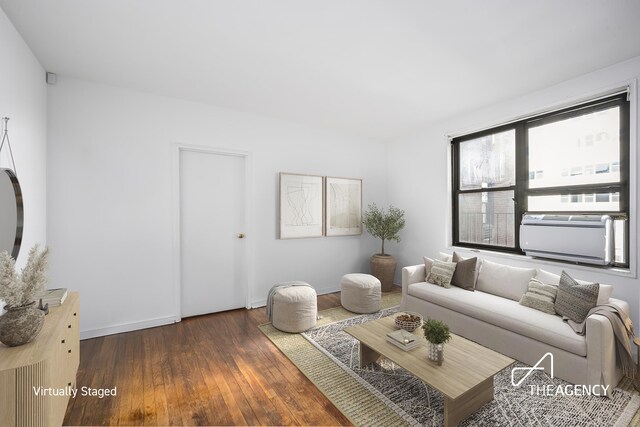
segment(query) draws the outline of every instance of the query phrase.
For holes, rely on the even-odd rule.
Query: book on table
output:
[[[389,342],[404,350],[410,350],[420,346],[420,337],[401,329],[388,333],[386,338],[388,342]]]
[[[36,295],[35,300],[38,301],[42,298],[42,305],[49,304],[49,307],[54,307],[62,305],[66,299],[68,293],[67,288],[57,288],[55,289],[49,289],[41,292]]]

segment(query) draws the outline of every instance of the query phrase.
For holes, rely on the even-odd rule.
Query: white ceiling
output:
[[[329,128],[383,140],[396,138],[428,123],[541,88],[640,55],[640,0],[540,0],[534,1],[488,0],[429,1],[417,0],[0,0],[1,5],[46,70],[67,76],[146,91]]]

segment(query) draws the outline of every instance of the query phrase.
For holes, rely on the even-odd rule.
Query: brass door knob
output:
[[[237,236],[240,240],[241,239],[245,238],[245,234],[244,233],[241,233],[237,234]]]

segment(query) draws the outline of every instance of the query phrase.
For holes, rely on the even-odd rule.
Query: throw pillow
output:
[[[425,282],[426,282],[429,276],[432,267],[433,261],[434,260],[425,256],[422,258],[424,259],[425,269]]]
[[[448,262],[452,262],[452,254],[448,254],[443,252],[439,252],[439,255],[437,259]]]
[[[429,282],[446,288],[450,288],[451,280],[455,271],[456,267],[456,263],[437,260],[433,260],[432,266],[427,280]]]
[[[467,259],[463,259],[454,251],[452,259],[456,266],[451,282],[452,285],[462,288],[466,290],[474,291],[477,275],[477,257]]]
[[[611,285],[599,284],[599,290],[597,304],[598,305],[606,304],[609,300],[612,294],[613,290],[613,286]]]
[[[535,276],[536,279],[546,284],[554,285],[558,285],[560,280],[560,276],[550,272],[541,269],[537,269],[537,272]],[[608,302],[612,294],[613,286],[599,283],[599,292],[598,296],[597,305],[601,305]],[[587,284],[592,282],[575,279],[578,283],[583,284]]]
[[[544,283],[533,278],[529,282],[528,289],[519,301],[520,305],[526,306],[549,314],[556,314],[555,308],[555,304],[558,288],[557,286],[544,284]]]
[[[555,306],[556,313],[577,323],[582,323],[591,309],[597,305],[599,287],[599,283],[579,283],[568,275],[564,270],[561,275]]]

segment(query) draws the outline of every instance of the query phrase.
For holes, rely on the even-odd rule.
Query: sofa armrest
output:
[[[402,296],[401,309],[404,309],[405,305],[405,301],[408,290],[408,286],[413,283],[425,282],[425,268],[424,264],[419,264],[417,265],[409,266],[402,268]]]
[[[622,376],[621,371],[616,368],[616,347],[614,334],[612,326],[608,318],[601,315],[593,314],[586,319],[587,367],[587,385],[594,385],[599,384],[605,386],[609,386],[607,389],[607,396],[610,396],[611,391],[618,383]],[[623,301],[617,300],[616,303],[624,303],[628,310],[628,304]]]

